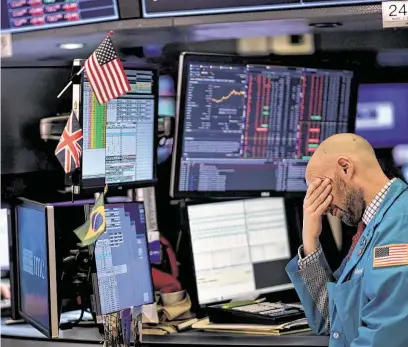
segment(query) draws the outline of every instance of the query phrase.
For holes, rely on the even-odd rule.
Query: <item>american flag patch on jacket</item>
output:
[[[373,268],[380,267],[393,266],[404,265],[408,265],[408,244],[392,244],[394,245],[379,246],[374,248],[373,263]]]

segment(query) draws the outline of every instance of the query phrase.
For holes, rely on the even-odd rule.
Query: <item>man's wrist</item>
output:
[[[317,251],[318,248],[320,244],[319,242],[319,238],[308,238],[303,240],[303,248],[304,256],[306,257],[311,254]]]

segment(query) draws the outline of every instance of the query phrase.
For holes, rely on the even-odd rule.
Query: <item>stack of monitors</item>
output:
[[[362,136],[368,140],[374,148],[392,148],[396,146],[408,144],[408,119],[407,115],[408,105],[408,83],[381,83],[379,84],[363,84],[359,87],[356,126],[356,133]]]
[[[184,53],[181,57],[180,66],[175,145],[173,157],[170,194],[174,197],[253,196],[267,196],[275,192],[302,192],[306,191],[305,174],[306,165],[321,142],[333,134],[354,131],[354,125],[357,90],[352,71],[266,65],[253,63],[241,57]]]
[[[83,24],[95,23],[119,19],[119,14],[116,0],[96,0],[90,1],[76,0],[63,2],[52,0],[1,0],[1,32],[7,32],[16,33],[41,29],[46,29]]]
[[[156,172],[155,168],[156,158],[157,119],[158,107],[158,82],[156,70],[135,68],[125,64],[125,71],[132,88],[130,92],[105,104],[100,105],[91,89],[89,81],[84,74],[82,88],[81,111],[80,118],[82,122],[83,138],[82,172],[81,185],[82,189],[101,189],[108,183],[110,188],[119,187],[135,188],[150,185],[156,181]]]
[[[244,12],[253,11],[301,9],[315,7],[337,6],[375,3],[375,0],[225,0],[221,1],[213,0],[192,0],[188,1],[178,0],[168,1],[146,0],[142,0],[143,14],[144,17],[166,17],[175,16],[198,15],[219,13]]]
[[[140,307],[145,304],[150,304],[154,301],[150,262],[149,258],[145,212],[143,202],[126,202],[109,204],[105,205],[106,223],[106,230],[96,242],[94,251],[96,270],[93,280],[97,302],[97,314],[110,314],[134,306]]]

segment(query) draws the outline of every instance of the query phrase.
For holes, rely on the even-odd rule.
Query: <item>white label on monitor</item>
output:
[[[363,102],[358,104],[357,108],[356,129],[359,130],[363,130],[390,129],[394,128],[395,123],[394,106],[391,102]]]
[[[387,1],[382,3],[382,8],[383,26],[384,28],[401,27],[408,27],[408,1]]]

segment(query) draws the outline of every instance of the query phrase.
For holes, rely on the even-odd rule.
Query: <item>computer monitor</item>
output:
[[[102,188],[107,184],[111,187],[138,187],[150,185],[156,180],[156,172],[155,168],[156,158],[158,99],[158,82],[156,70],[135,68],[125,64],[125,71],[132,88],[131,92],[100,106],[84,73],[82,81],[81,119],[83,131],[83,144],[81,185],[83,189]]]
[[[239,298],[243,298],[293,288],[292,284],[285,271],[285,266],[291,258],[291,250],[283,198],[260,198],[255,199],[187,205],[188,222],[191,241],[198,298],[198,303],[202,305]]]
[[[233,196],[269,196],[274,192],[303,192],[307,189],[304,177],[306,165],[321,141],[334,134],[353,130],[355,105],[357,95],[352,71],[303,68],[254,64],[251,60],[233,56],[204,55],[192,53],[183,53],[180,59],[179,82],[175,145],[173,156],[170,195],[174,197]]]
[[[2,274],[9,271],[10,266],[9,255],[9,236],[11,225],[10,209],[1,207],[0,212],[0,269]]]
[[[382,83],[378,84],[363,84],[359,86],[356,126],[356,133],[367,139],[374,148],[391,148],[399,145],[408,144],[408,118],[407,114],[408,106],[408,83]]]
[[[25,199],[22,199],[16,209],[16,229],[18,269],[19,307],[19,312],[22,318],[50,338],[58,337],[59,319],[58,299],[57,292],[57,276],[55,246],[54,216],[52,207]]]
[[[100,236],[95,245],[94,253],[96,273],[93,277],[95,293],[99,302],[99,313],[105,315],[135,306],[154,303],[153,286],[147,241],[146,221],[143,202],[125,202],[105,205],[106,221],[106,232]]]

